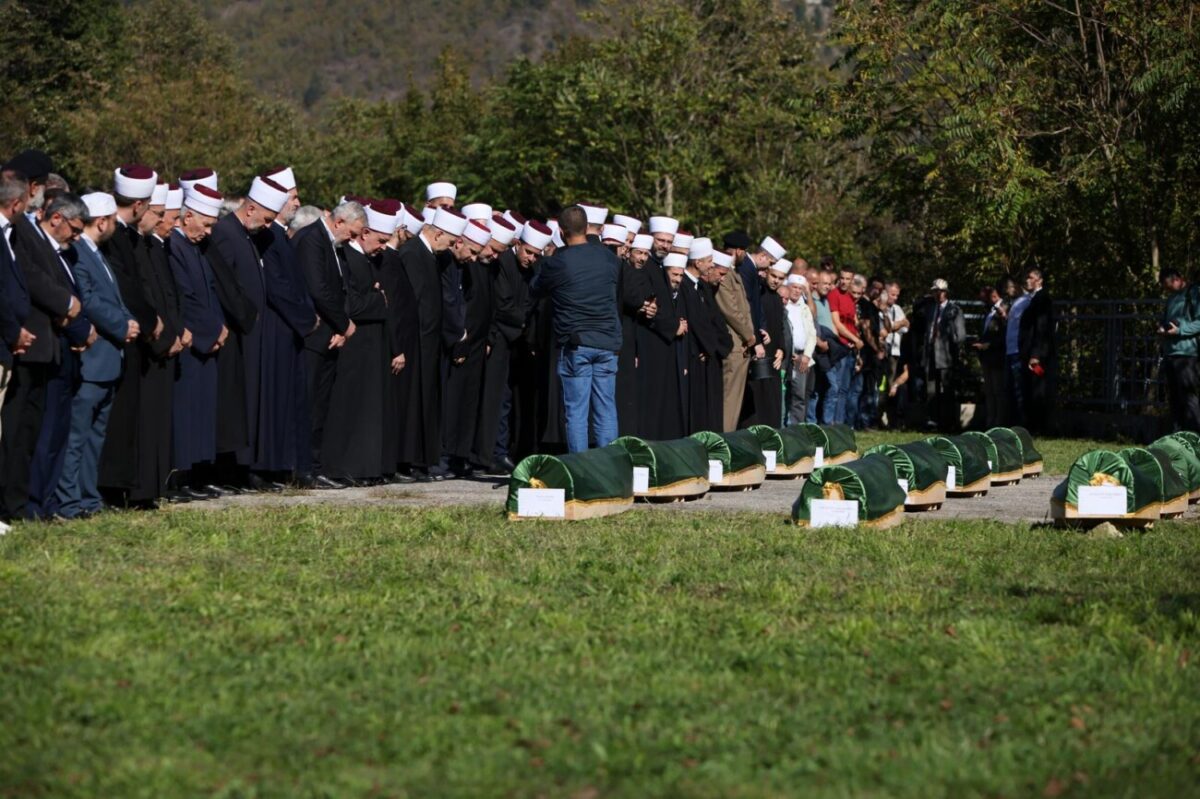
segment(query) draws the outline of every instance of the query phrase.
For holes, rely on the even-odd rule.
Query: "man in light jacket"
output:
[[[808,297],[809,289],[806,277],[799,274],[788,275],[784,288],[786,301],[785,309],[791,333],[791,357],[788,369],[786,414],[787,424],[798,424],[805,421],[809,396],[815,385],[815,371],[812,367],[817,337]]]

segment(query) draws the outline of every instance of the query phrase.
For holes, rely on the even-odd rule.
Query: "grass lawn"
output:
[[[1117,541],[1000,523],[909,522],[893,531],[797,531],[776,515],[676,514],[640,511],[583,524],[505,523],[494,509],[428,511],[298,507],[276,510],[107,515],[81,524],[24,526],[0,539],[0,796],[562,796],[592,799],[613,796],[1186,796],[1200,781],[1200,612],[1200,525],[1167,523]]]

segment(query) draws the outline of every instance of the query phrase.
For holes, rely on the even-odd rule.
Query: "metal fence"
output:
[[[1161,350],[1156,331],[1164,305],[1163,299],[1117,299],[1113,300],[1056,300],[1054,304],[1057,323],[1057,349],[1059,362],[1058,403],[1060,407],[1111,413],[1143,413],[1165,402],[1165,390],[1159,368]],[[978,335],[985,307],[978,301],[962,301],[968,335]],[[977,358],[969,359],[970,374],[979,378]]]

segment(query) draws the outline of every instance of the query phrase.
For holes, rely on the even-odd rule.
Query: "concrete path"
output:
[[[176,508],[205,509],[269,507],[317,504],[366,506],[430,507],[458,505],[487,505],[501,512],[506,498],[507,480],[448,480],[435,483],[396,485],[335,491],[290,491],[285,493],[232,496],[202,503],[172,506]],[[910,514],[915,518],[944,519],[950,518],[1037,522],[1048,521],[1050,495],[1062,476],[1044,476],[1034,479],[1027,479],[1015,486],[994,487],[983,497],[947,500],[942,509],[935,512]],[[760,489],[746,492],[712,492],[698,500],[681,503],[639,503],[635,506],[658,512],[729,511],[751,511],[788,514],[803,482],[799,480],[769,480]],[[1192,506],[1185,518],[1200,519],[1200,506]]]

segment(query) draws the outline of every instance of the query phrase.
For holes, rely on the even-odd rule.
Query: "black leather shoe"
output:
[[[502,470],[502,474],[510,474],[515,468],[515,463],[507,456],[497,462],[496,465],[497,469]]]
[[[217,486],[209,484],[195,490],[196,492],[206,495],[209,499],[223,497],[227,492]]]
[[[270,480],[264,478],[254,473],[250,473],[247,481],[250,488],[255,491],[274,493],[284,490],[283,484]]]
[[[475,471],[473,467],[469,465],[463,465],[451,471],[451,476],[456,479],[471,479],[475,477]]]
[[[178,491],[172,490],[166,492],[164,496],[165,500],[170,504],[184,504],[193,501],[193,498],[187,493],[185,493],[186,489]]]
[[[320,490],[339,490],[347,487],[340,482],[332,479],[324,475],[318,475],[313,478],[313,488]]]
[[[410,475],[398,472],[389,477],[387,481],[390,484],[410,484],[414,482],[414,478]]]
[[[412,469],[412,481],[419,483],[427,483],[434,482],[435,478],[431,475],[429,471],[424,469]]]

